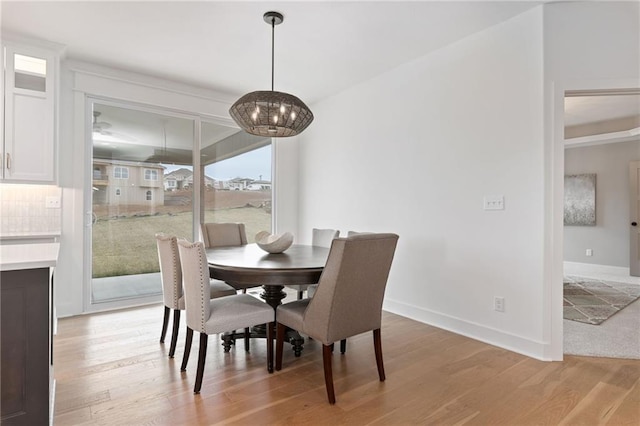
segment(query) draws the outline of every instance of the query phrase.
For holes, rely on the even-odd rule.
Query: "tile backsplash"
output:
[[[52,208],[47,206],[47,198],[52,201],[61,199],[61,190],[58,186],[42,185],[10,184],[0,184],[0,236],[14,236],[53,233],[61,233],[61,208]]]

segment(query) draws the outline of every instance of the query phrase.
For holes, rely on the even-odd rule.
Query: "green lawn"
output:
[[[154,234],[161,232],[192,240],[192,212],[183,212],[175,214],[160,214],[152,216],[117,218],[105,220],[98,220],[93,227],[93,278],[156,272],[160,271]],[[205,212],[205,222],[240,222],[245,223],[248,241],[253,243],[255,234],[261,230],[271,230],[271,215],[261,208],[248,207],[209,211]]]

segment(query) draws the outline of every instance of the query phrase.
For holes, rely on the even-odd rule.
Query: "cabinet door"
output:
[[[49,268],[34,269],[0,272],[0,363],[1,372],[0,395],[0,425],[49,425],[49,273]]]
[[[5,77],[4,81],[5,95],[5,117],[3,167],[5,181],[30,181],[44,183],[55,183],[55,70],[57,65],[55,55],[39,49],[27,49],[10,46],[5,46]]]

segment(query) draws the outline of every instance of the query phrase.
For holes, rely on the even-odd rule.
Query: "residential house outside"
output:
[[[158,164],[124,161],[94,159],[92,175],[93,179],[93,204],[126,205],[139,205],[158,206],[164,204],[164,167]]]
[[[254,181],[248,185],[246,189],[255,191],[266,190],[271,190],[272,186],[270,181],[260,180],[256,180]]]
[[[229,190],[229,181],[215,180],[213,186],[214,189],[219,190]]]
[[[242,178],[238,177],[228,181],[228,189],[231,190],[247,190],[250,185],[254,182],[254,180],[249,178]]]
[[[172,191],[186,189],[193,185],[193,172],[190,170],[185,168],[181,168],[168,173],[164,177],[164,189],[168,191]],[[216,188],[216,180],[205,175],[204,180],[205,187]]]

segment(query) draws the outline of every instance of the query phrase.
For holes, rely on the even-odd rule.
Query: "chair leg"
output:
[[[268,373],[273,373],[274,370],[273,365],[273,347],[274,331],[275,323],[271,322],[266,324],[267,330],[267,365]]]
[[[186,369],[189,357],[192,344],[193,335],[193,331],[191,328],[187,327],[187,331],[185,345],[184,350],[183,359],[180,370],[182,371],[186,371]]]
[[[323,360],[324,368],[325,384],[327,392],[328,399],[330,404],[336,404],[335,396],[333,384],[332,369],[332,358],[331,345],[323,345]]]
[[[197,369],[196,380],[194,388],[194,393],[199,394],[201,389],[205,364],[208,340],[208,335],[205,333],[200,333],[200,343],[198,363]]]
[[[169,357],[172,358],[174,357],[177,343],[177,339],[179,331],[180,315],[180,309],[174,309],[173,327],[173,331],[169,353]]]
[[[346,351],[346,343],[347,343],[346,339],[342,339],[340,342],[340,350],[341,354],[344,354]]]
[[[282,367],[283,350],[284,340],[284,336],[286,329],[285,325],[276,322],[276,353],[275,370],[280,371]]]
[[[164,316],[163,323],[160,340],[160,343],[164,343],[165,338],[167,330],[169,319],[171,309],[165,305],[164,310]]]
[[[249,352],[250,348],[250,328],[248,327],[244,329],[244,343],[245,351],[248,352]]]
[[[374,347],[375,353],[378,372],[380,381],[385,381],[386,378],[384,370],[382,350],[381,341],[381,329],[373,330],[374,343]]]

